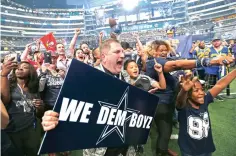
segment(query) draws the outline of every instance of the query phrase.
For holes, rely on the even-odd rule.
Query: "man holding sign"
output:
[[[123,67],[124,55],[123,49],[118,41],[114,39],[109,39],[105,41],[104,41],[102,45],[100,46],[101,58],[101,62],[100,66],[95,67],[104,72],[121,80],[125,80],[121,73],[122,67]],[[99,156],[114,156],[123,155],[123,156],[128,155],[132,155],[136,154],[134,148],[129,148],[127,144],[125,146],[117,148],[104,148],[88,149],[84,150],[84,155],[86,156],[90,156],[94,155]],[[47,131],[53,129],[57,126],[59,120],[58,119],[59,114],[55,112],[51,111],[47,111],[44,116],[42,124],[45,131]],[[148,117],[147,116],[147,121],[145,125],[146,129],[148,126],[150,129],[150,125],[148,121]],[[149,120],[150,122],[151,124],[151,120]]]

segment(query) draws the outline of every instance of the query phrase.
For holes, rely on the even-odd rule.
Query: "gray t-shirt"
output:
[[[156,81],[155,80],[148,76],[142,74],[138,74],[140,75],[132,82],[134,83],[138,81],[140,79],[144,79],[142,78],[147,79],[148,79],[150,83],[151,87]],[[131,79],[127,72],[126,71],[122,71],[122,75],[124,76],[126,82],[130,84],[131,84]]]
[[[9,104],[5,106],[7,107],[6,108],[10,117],[10,122],[5,130],[7,132],[17,132],[34,125],[35,120],[36,118],[35,109],[34,105],[32,101],[34,99],[40,99],[40,95],[38,93],[36,94],[30,94],[32,93],[22,91],[20,87],[19,86],[15,86],[17,87],[11,89],[11,100]]]

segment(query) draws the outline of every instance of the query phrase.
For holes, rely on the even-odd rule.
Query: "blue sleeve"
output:
[[[157,62],[158,63],[162,65],[162,66],[164,70],[165,63],[166,65],[167,60],[162,58],[155,58]]]
[[[146,64],[146,74],[144,74],[150,77],[155,80],[158,80],[158,75],[154,68],[154,63],[155,65],[154,60],[154,58],[150,59],[149,59]],[[157,62],[158,63],[162,65],[162,66],[164,70],[164,66],[167,61],[167,60],[160,58],[155,58]]]
[[[214,102],[214,99],[210,92],[207,92],[205,96],[205,97],[204,101],[205,99],[204,104],[206,104],[207,106],[211,103]]]
[[[145,75],[146,75],[154,79],[155,79],[156,75],[156,73],[154,69],[154,61],[152,59],[148,59],[150,60],[147,60],[146,65],[146,71]]]

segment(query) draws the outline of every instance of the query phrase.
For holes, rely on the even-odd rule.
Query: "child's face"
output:
[[[127,67],[127,72],[130,76],[132,78],[137,78],[139,74],[139,72],[138,65],[134,62],[130,62]]]
[[[199,104],[204,104],[204,99],[205,93],[202,86],[200,82],[196,82],[192,90],[192,92],[191,99],[195,102]]]

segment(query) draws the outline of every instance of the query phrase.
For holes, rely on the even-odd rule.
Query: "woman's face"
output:
[[[202,86],[200,82],[196,82],[194,85],[193,89],[192,90],[191,100],[195,102],[196,103],[200,104],[204,104],[204,99],[205,93]]]
[[[130,62],[127,67],[127,72],[130,76],[130,77],[134,79],[138,77],[139,73],[139,69],[137,64],[134,62]]]
[[[29,64],[25,63],[23,63],[19,65],[15,72],[17,78],[22,79],[28,78],[29,74],[29,70],[30,70]]]
[[[160,45],[156,50],[156,52],[155,50],[153,54],[154,56],[155,57],[167,58],[168,52],[168,47],[167,49],[166,45]]]
[[[85,57],[85,56],[82,50],[77,50],[76,53],[76,59],[78,60],[82,60],[83,61]]]
[[[81,46],[81,50],[82,48],[85,54],[89,54],[89,48],[87,44],[82,44]]]

